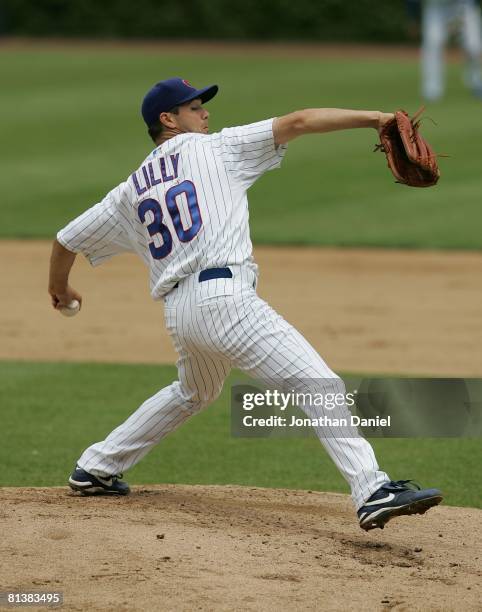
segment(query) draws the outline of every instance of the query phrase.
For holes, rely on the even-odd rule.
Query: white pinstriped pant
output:
[[[147,400],[103,441],[96,443],[84,451],[77,464],[87,471],[102,476],[121,473],[136,464],[151,448],[188,418],[217,398],[232,367],[236,367],[267,384],[279,386],[280,379],[289,380],[290,388],[298,392],[307,392],[306,382],[319,380],[323,393],[345,393],[344,383],[328,367],[310,344],[265,302],[258,297],[255,291],[256,273],[247,266],[229,266],[233,272],[233,279],[214,279],[200,283],[196,273],[180,281],[178,287],[165,296],[165,314],[166,326],[179,355],[177,364],[179,380],[166,387]],[[315,428],[322,444],[351,487],[353,501],[357,509],[384,483],[391,479],[379,469],[371,445],[361,437],[336,437],[336,431],[329,435]],[[305,412],[310,416],[326,414],[321,407],[304,407]]]

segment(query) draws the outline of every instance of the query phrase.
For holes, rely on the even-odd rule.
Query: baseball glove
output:
[[[440,176],[437,161],[437,157],[430,145],[421,135],[419,131],[420,122],[418,118],[423,111],[423,106],[412,118],[403,110],[396,111],[394,119],[385,124],[379,131],[380,143],[376,145],[375,150],[385,152],[389,167],[397,182],[403,184],[414,187],[428,187],[436,184]]]

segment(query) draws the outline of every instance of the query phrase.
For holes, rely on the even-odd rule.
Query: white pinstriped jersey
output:
[[[154,299],[159,299],[171,289],[175,283],[190,274],[203,269],[241,264],[257,269],[253,261],[246,190],[267,170],[279,167],[286,146],[275,147],[272,128],[273,118],[248,125],[224,129],[211,135],[192,133],[181,134],[168,140],[154,150],[128,179],[110,192],[104,199],[71,222],[57,234],[57,240],[70,251],[83,253],[94,266],[122,251],[135,251],[150,268],[151,293]]]

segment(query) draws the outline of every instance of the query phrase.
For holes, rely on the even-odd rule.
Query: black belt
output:
[[[233,276],[232,271],[227,267],[223,268],[211,268],[203,270],[199,273],[198,279],[200,283],[201,282],[218,278],[232,278]],[[174,285],[173,289],[178,288],[179,282]]]
[[[206,269],[200,272],[198,278],[199,282],[203,282],[209,280],[219,278],[232,278],[233,276],[232,271],[228,267],[224,268],[214,268]]]

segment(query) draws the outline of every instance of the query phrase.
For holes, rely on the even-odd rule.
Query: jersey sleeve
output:
[[[70,251],[83,254],[93,266],[98,265],[117,254],[134,250],[123,227],[122,206],[128,187],[128,183],[123,183],[107,194],[104,199],[87,210],[57,233],[57,241]]]
[[[223,159],[227,171],[236,179],[249,186],[255,182],[265,172],[279,167],[285,153],[286,145],[275,146],[273,131],[273,118],[266,120],[238,127],[226,128],[213,136],[213,147]]]

